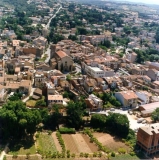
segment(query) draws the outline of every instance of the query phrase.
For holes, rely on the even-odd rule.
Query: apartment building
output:
[[[115,96],[117,99],[117,101],[118,99],[123,106],[124,107],[136,107],[137,105],[138,96],[131,90],[127,90],[129,91],[125,91],[117,92],[116,91]]]
[[[138,145],[145,151],[147,155],[153,154],[159,151],[159,125],[158,123],[154,123],[156,124],[147,125],[143,127],[140,127],[137,134],[137,145]]]

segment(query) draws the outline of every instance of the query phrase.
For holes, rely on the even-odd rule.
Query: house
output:
[[[90,94],[92,95],[88,95],[90,96],[86,99],[85,100],[87,106],[91,111],[100,110],[102,109],[103,105],[103,101],[99,98],[93,94]]]
[[[154,154],[159,151],[159,123],[155,123],[153,124],[144,126],[139,128],[137,135],[137,145],[141,147],[146,153],[147,155]]]
[[[35,44],[37,46],[43,46],[45,48],[47,45],[48,44],[47,39],[41,36],[33,40],[33,44]]]
[[[142,105],[139,106],[139,110],[141,111],[141,115],[144,117],[148,117],[151,116],[152,112],[156,111],[154,110],[158,108],[159,108],[159,102],[153,102],[155,103],[151,103]]]
[[[113,76],[115,77],[105,77],[103,78],[106,82],[109,87],[113,89],[114,87],[114,89],[118,87],[118,86],[122,86],[122,81],[119,77]]]
[[[48,95],[47,99],[48,105],[48,107],[52,107],[54,104],[63,105],[63,96],[61,95]]]
[[[137,55],[135,52],[126,52],[126,55],[125,56],[128,61],[132,63],[134,63],[136,61]]]
[[[38,71],[49,71],[51,69],[50,66],[44,63],[40,64],[36,64],[35,69]]]
[[[123,106],[124,107],[132,107],[133,108],[137,106],[137,104],[138,96],[135,94],[136,93],[131,90],[129,90],[127,91],[116,92],[115,95],[116,99],[117,97],[117,101],[118,99]]]
[[[43,72],[41,72],[37,71],[35,74],[34,79],[34,83],[35,87],[41,88],[45,85],[44,84],[46,77],[45,77]]]
[[[91,79],[85,79],[84,82],[84,86],[85,90],[89,93],[93,92],[93,91],[95,87],[94,82],[95,80]],[[95,83],[96,83],[97,82],[95,82]]]
[[[33,93],[33,94],[32,98],[36,100],[43,98],[42,97],[42,90],[38,88],[36,88]]]
[[[146,91],[137,91],[135,92],[139,99],[139,101],[141,105],[150,103],[152,96],[152,94]]]
[[[151,78],[152,81],[158,81],[159,79],[159,71],[155,69],[150,69],[147,71],[147,75],[150,79]]]
[[[5,87],[7,91],[14,92],[18,92],[18,91],[22,94],[29,95],[31,90],[31,81],[29,80],[23,80],[19,82],[8,81],[6,82],[6,86]]]

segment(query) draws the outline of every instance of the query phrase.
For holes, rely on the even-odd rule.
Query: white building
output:
[[[114,70],[111,69],[103,65],[97,64],[93,64],[90,66],[84,63],[83,62],[84,67],[84,71],[88,74],[92,76],[94,78],[100,78],[107,77],[111,77],[115,75]]]
[[[136,95],[137,95],[140,101],[141,105],[150,103],[150,100],[152,96],[152,94],[146,91],[136,91]]]

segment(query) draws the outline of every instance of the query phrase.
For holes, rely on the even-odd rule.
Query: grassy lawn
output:
[[[31,107],[35,107],[36,103],[36,101],[34,100],[29,100],[26,102],[26,106]]]
[[[18,157],[13,159],[12,156],[8,156],[7,155],[6,160],[26,160],[26,156],[18,156]],[[37,156],[32,156],[32,154],[29,158],[29,160],[39,160],[39,157]]]
[[[37,138],[37,146],[41,151],[46,152],[52,152],[52,153],[57,151],[56,148],[55,143],[54,145],[54,141],[51,135],[49,135],[46,133],[40,133],[39,136],[39,138]]]
[[[15,153],[17,153],[19,155],[26,155],[27,153],[34,154],[36,153],[35,144],[34,146],[34,141],[32,140],[22,140],[24,141],[17,142],[14,144],[9,146],[10,151],[9,154],[12,155]]]

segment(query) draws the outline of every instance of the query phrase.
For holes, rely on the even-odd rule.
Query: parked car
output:
[[[110,111],[115,111],[115,109],[114,108],[110,108]]]
[[[144,121],[144,118],[138,118],[137,123],[140,123]]]
[[[147,123],[147,121],[145,120],[143,120],[142,123],[143,124]]]

